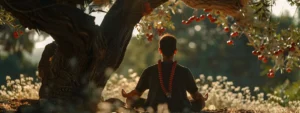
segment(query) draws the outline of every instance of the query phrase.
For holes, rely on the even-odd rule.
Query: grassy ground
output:
[[[24,100],[14,100],[4,101],[0,101],[0,113],[17,113],[17,110],[19,106],[24,105],[37,104],[38,102],[38,100],[34,100],[26,99]],[[224,108],[226,109],[212,110],[203,110],[202,113],[259,113],[261,112],[249,110],[235,110]],[[263,113],[262,111],[261,113]]]

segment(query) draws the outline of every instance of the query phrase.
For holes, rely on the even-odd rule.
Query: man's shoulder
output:
[[[187,67],[180,64],[179,65],[178,63],[176,68],[178,68],[184,70],[189,70]]]
[[[180,64],[177,64],[177,68],[176,66],[177,69],[189,71],[189,69],[187,67]],[[158,66],[157,68],[158,64],[153,64],[155,65],[152,65],[146,68],[145,71],[148,70],[153,70],[158,68]]]
[[[157,68],[157,64],[153,64],[155,65],[152,65],[146,68],[145,71],[148,70],[158,69]]]

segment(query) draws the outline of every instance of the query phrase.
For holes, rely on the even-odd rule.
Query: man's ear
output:
[[[177,48],[174,52],[174,54],[177,54]]]
[[[158,49],[158,50],[161,55],[162,53],[161,48]]]

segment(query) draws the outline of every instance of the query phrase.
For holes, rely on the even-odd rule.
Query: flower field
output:
[[[300,113],[300,101],[292,101],[286,102],[288,96],[285,96],[285,98],[281,98],[276,96],[272,94],[266,94],[260,91],[260,87],[255,87],[253,90],[248,87],[243,87],[235,86],[233,82],[227,80],[227,77],[223,76],[218,76],[214,78],[211,76],[200,75],[195,78],[196,82],[199,88],[199,92],[203,94],[208,93],[209,97],[206,103],[206,108],[205,106],[204,111],[209,112],[216,112],[221,110],[234,113],[235,112],[249,111],[255,113]],[[12,80],[9,76],[6,77],[7,83],[1,86],[0,95],[0,102],[15,99],[38,99],[38,94],[39,88],[42,84],[37,80],[35,80],[31,77],[26,77],[21,74],[19,79]],[[131,69],[128,71],[128,75],[123,75],[113,74],[109,80],[103,92],[103,99],[105,100],[111,98],[118,98],[123,101],[126,99],[121,96],[121,88],[128,92],[133,89],[136,85],[139,78],[138,74]],[[0,103],[0,108],[12,108],[6,103]],[[146,91],[141,97],[146,98],[148,92]],[[99,103],[100,107],[102,108],[108,104]],[[288,103],[286,106],[282,106],[281,107],[282,103]]]

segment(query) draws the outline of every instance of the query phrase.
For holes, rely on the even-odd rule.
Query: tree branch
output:
[[[246,6],[249,0],[182,0],[186,5],[195,9],[212,9],[219,10],[228,14],[232,16],[234,16],[239,13],[237,12],[244,7],[245,6]]]

